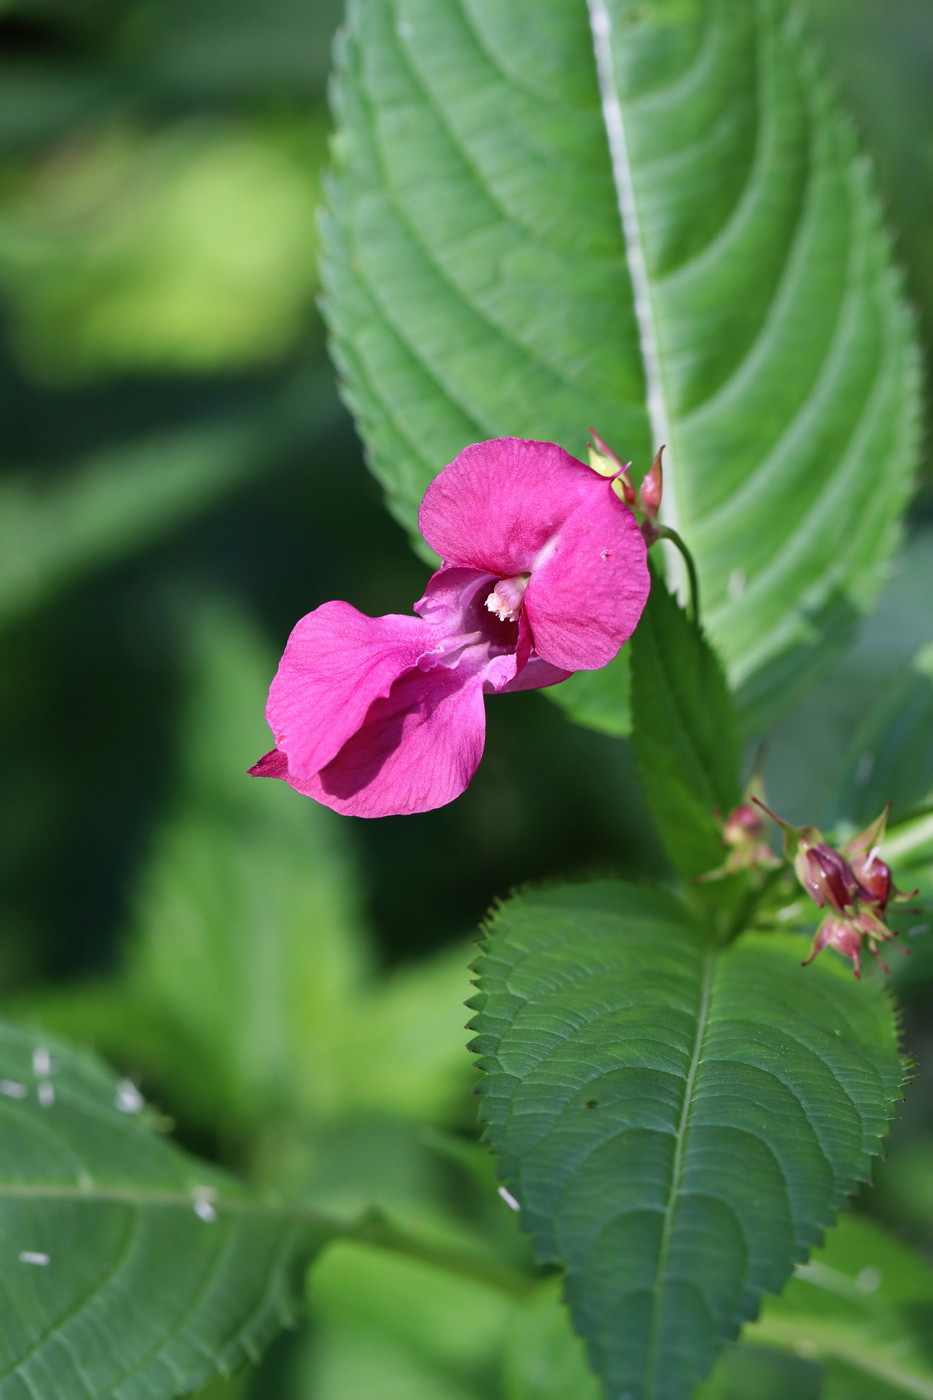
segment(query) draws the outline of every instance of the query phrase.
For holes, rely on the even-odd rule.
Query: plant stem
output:
[[[700,598],[698,574],[692,555],[679,533],[671,527],[659,524],[654,527],[657,538],[666,539],[675,546],[680,553],[684,561],[688,575],[689,593],[689,599],[687,609],[688,616],[692,622],[699,625],[700,617]]]
[[[487,1286],[514,1297],[526,1297],[536,1286],[535,1279],[518,1271],[488,1261],[456,1249],[427,1242],[409,1235],[393,1225],[378,1211],[368,1213],[353,1227],[346,1232],[347,1238],[393,1251]]]

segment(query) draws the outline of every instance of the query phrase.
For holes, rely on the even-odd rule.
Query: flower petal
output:
[[[466,789],[483,755],[485,727],[481,677],[439,667],[428,672],[413,671],[397,679],[388,696],[375,700],[360,727],[326,767],[306,781],[289,777],[289,783],[299,791],[344,814],[365,817],[410,814],[431,810],[452,801]]]
[[[556,667],[536,656],[532,656],[526,665],[518,674],[501,688],[501,693],[510,693],[552,686],[570,678],[572,671]]]
[[[531,570],[537,558],[567,518],[593,497],[598,488],[611,495],[608,483],[556,444],[503,437],[467,446],[429,485],[419,512],[419,527],[425,539],[445,562],[485,569],[501,578]]]
[[[524,599],[524,610],[531,627],[536,654],[553,665],[570,671],[598,669],[611,661],[631,635],[640,619],[650,588],[646,545],[634,516],[612,491],[610,483],[591,473],[593,484],[584,504],[565,520],[555,535],[549,553],[530,577]]]
[[[288,760],[286,755],[276,748],[272,750],[259,759],[252,767],[247,770],[248,775],[262,777],[269,777],[287,780],[288,776]]]
[[[370,618],[342,600],[325,603],[295,624],[270,690],[266,716],[279,749],[287,755],[289,781],[310,777],[330,761],[363,722],[374,700],[388,695],[398,677],[413,666],[433,638],[433,629],[419,617],[398,615]]]

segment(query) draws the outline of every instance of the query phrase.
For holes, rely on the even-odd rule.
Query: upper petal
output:
[[[650,588],[646,545],[632,511],[615,495],[609,482],[590,472],[592,484],[584,501],[561,524],[543,561],[533,570],[525,592],[524,611],[532,631],[535,653],[550,664],[570,671],[596,669],[611,661],[639,622]]]
[[[486,731],[481,676],[441,667],[427,672],[415,670],[397,679],[388,696],[373,701],[364,721],[327,766],[306,781],[288,777],[292,787],[347,816],[376,817],[424,812],[444,805],[460,795],[468,785],[482,756]]]
[[[289,781],[310,777],[331,760],[363,722],[374,700],[388,695],[398,677],[413,666],[433,638],[433,629],[421,618],[394,614],[371,619],[344,601],[327,602],[300,620],[293,629],[270,689],[266,715],[279,749],[288,756]]]
[[[503,437],[467,446],[434,480],[425,493],[419,513],[419,527],[425,539],[447,563],[477,567],[502,577],[530,571],[539,555],[567,519],[591,497],[594,487],[609,488],[604,480],[556,444]]]

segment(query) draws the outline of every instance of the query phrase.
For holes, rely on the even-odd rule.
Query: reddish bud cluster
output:
[[[885,924],[889,900],[911,899],[918,891],[905,894],[894,888],[890,867],[880,858],[879,847],[884,838],[888,808],[867,828],[838,850],[827,844],[816,827],[792,827],[759,802],[785,833],[785,855],[792,860],[799,881],[818,907],[831,910],[817,930],[808,964],[828,945],[853,961],[856,978],[860,977],[860,956],[863,946],[880,961],[879,945],[897,935]]]

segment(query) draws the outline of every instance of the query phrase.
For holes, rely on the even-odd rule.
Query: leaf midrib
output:
[[[677,1129],[671,1175],[671,1184],[664,1213],[655,1286],[652,1296],[651,1313],[646,1354],[646,1398],[654,1395],[658,1363],[660,1359],[661,1325],[668,1263],[673,1233],[678,1198],[683,1179],[684,1159],[687,1133],[693,1100],[693,1091],[709,1020],[712,985],[717,953],[710,949],[704,960],[697,1026],[692,1056],[685,1083],[683,1104]]]
[[[304,1224],[333,1228],[333,1224],[320,1215],[296,1205],[223,1196],[210,1184],[192,1186],[188,1191],[150,1190],[128,1187],[103,1187],[94,1185],[39,1183],[5,1183],[0,1186],[0,1200],[55,1201],[123,1205],[139,1208],[184,1208],[190,1211],[200,1200],[209,1203],[219,1216],[224,1213],[238,1216],[257,1215]]]
[[[677,529],[678,519],[671,448],[671,420],[664,390],[659,337],[626,132],[623,106],[615,81],[611,36],[611,19],[606,0],[587,0],[601,106],[633,298],[633,303],[645,380],[647,410],[654,448],[664,444],[668,452],[662,517],[667,526]]]

